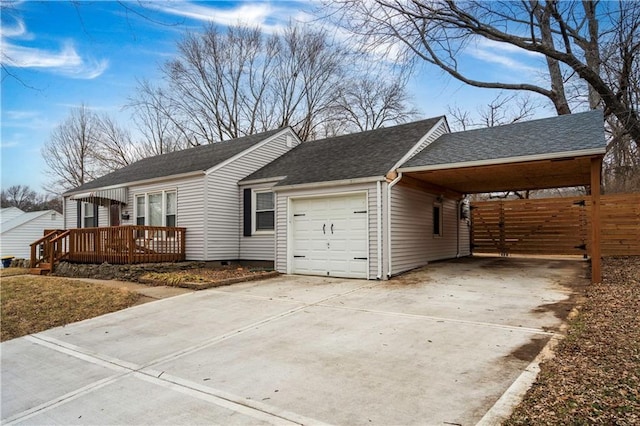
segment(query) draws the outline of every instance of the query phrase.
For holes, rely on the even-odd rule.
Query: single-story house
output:
[[[53,210],[48,210],[29,212],[25,212],[16,207],[9,207],[0,209],[0,253],[2,257],[9,256],[26,259],[30,259],[30,244],[44,236],[44,230],[62,229],[64,225],[63,220],[63,215]]]
[[[384,279],[433,261],[470,255],[470,232],[465,194],[502,189],[528,189],[585,184],[589,182],[592,158],[603,158],[605,147],[602,112],[592,112],[512,124],[493,128],[451,133],[444,116],[358,133],[302,143],[290,128],[286,128],[145,159],[65,193],[65,228],[137,224],[186,227],[187,260],[272,260],[278,272],[373,279]]]

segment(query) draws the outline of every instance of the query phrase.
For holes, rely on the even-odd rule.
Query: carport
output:
[[[591,229],[591,263],[593,283],[601,281],[600,217],[600,193],[602,160],[606,150],[602,112],[597,110],[583,113],[513,124],[506,126],[480,129],[444,135],[399,168],[397,173],[387,177],[393,179],[407,180],[433,192],[443,194],[469,194],[508,191],[517,191],[582,186],[586,186],[590,189],[592,214]]]

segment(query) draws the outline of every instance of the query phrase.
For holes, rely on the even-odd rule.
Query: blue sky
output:
[[[209,22],[222,26],[243,22],[261,26],[269,33],[290,21],[307,21],[312,19],[308,1],[249,1],[173,1],[145,2],[146,8],[141,8],[138,2],[122,3],[107,1],[52,1],[46,2],[14,1],[10,10],[3,10],[1,32],[4,67],[1,88],[1,188],[19,184],[28,185],[40,192],[47,178],[40,150],[54,128],[68,116],[71,108],[84,104],[99,113],[107,113],[117,118],[121,125],[129,127],[129,113],[122,108],[135,90],[137,79],[156,80],[160,78],[159,65],[174,56],[176,43],[186,30],[197,31]],[[424,117],[446,114],[448,104],[472,110],[491,100],[498,92],[468,87],[445,76],[438,70],[425,66],[419,68],[408,86],[414,103]],[[534,79],[543,63],[538,57],[486,41],[476,46],[461,59],[478,76],[492,80],[521,78]],[[540,110],[539,115],[552,115],[552,109]]]

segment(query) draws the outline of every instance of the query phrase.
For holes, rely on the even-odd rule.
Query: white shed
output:
[[[1,257],[8,256],[12,257],[30,259],[30,244],[42,237],[45,230],[63,229],[63,215],[53,210],[49,210],[30,212],[25,212],[14,207],[4,208],[0,211],[0,253]]]

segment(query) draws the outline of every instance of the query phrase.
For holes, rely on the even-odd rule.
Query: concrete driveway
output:
[[[386,282],[287,276],[182,295],[2,343],[2,422],[21,424],[362,424],[476,424],[525,370],[541,348],[561,325],[571,305],[571,297],[579,288],[566,286],[574,282],[584,283],[585,263],[580,261],[539,260],[504,258],[473,258],[433,264],[426,268]]]

